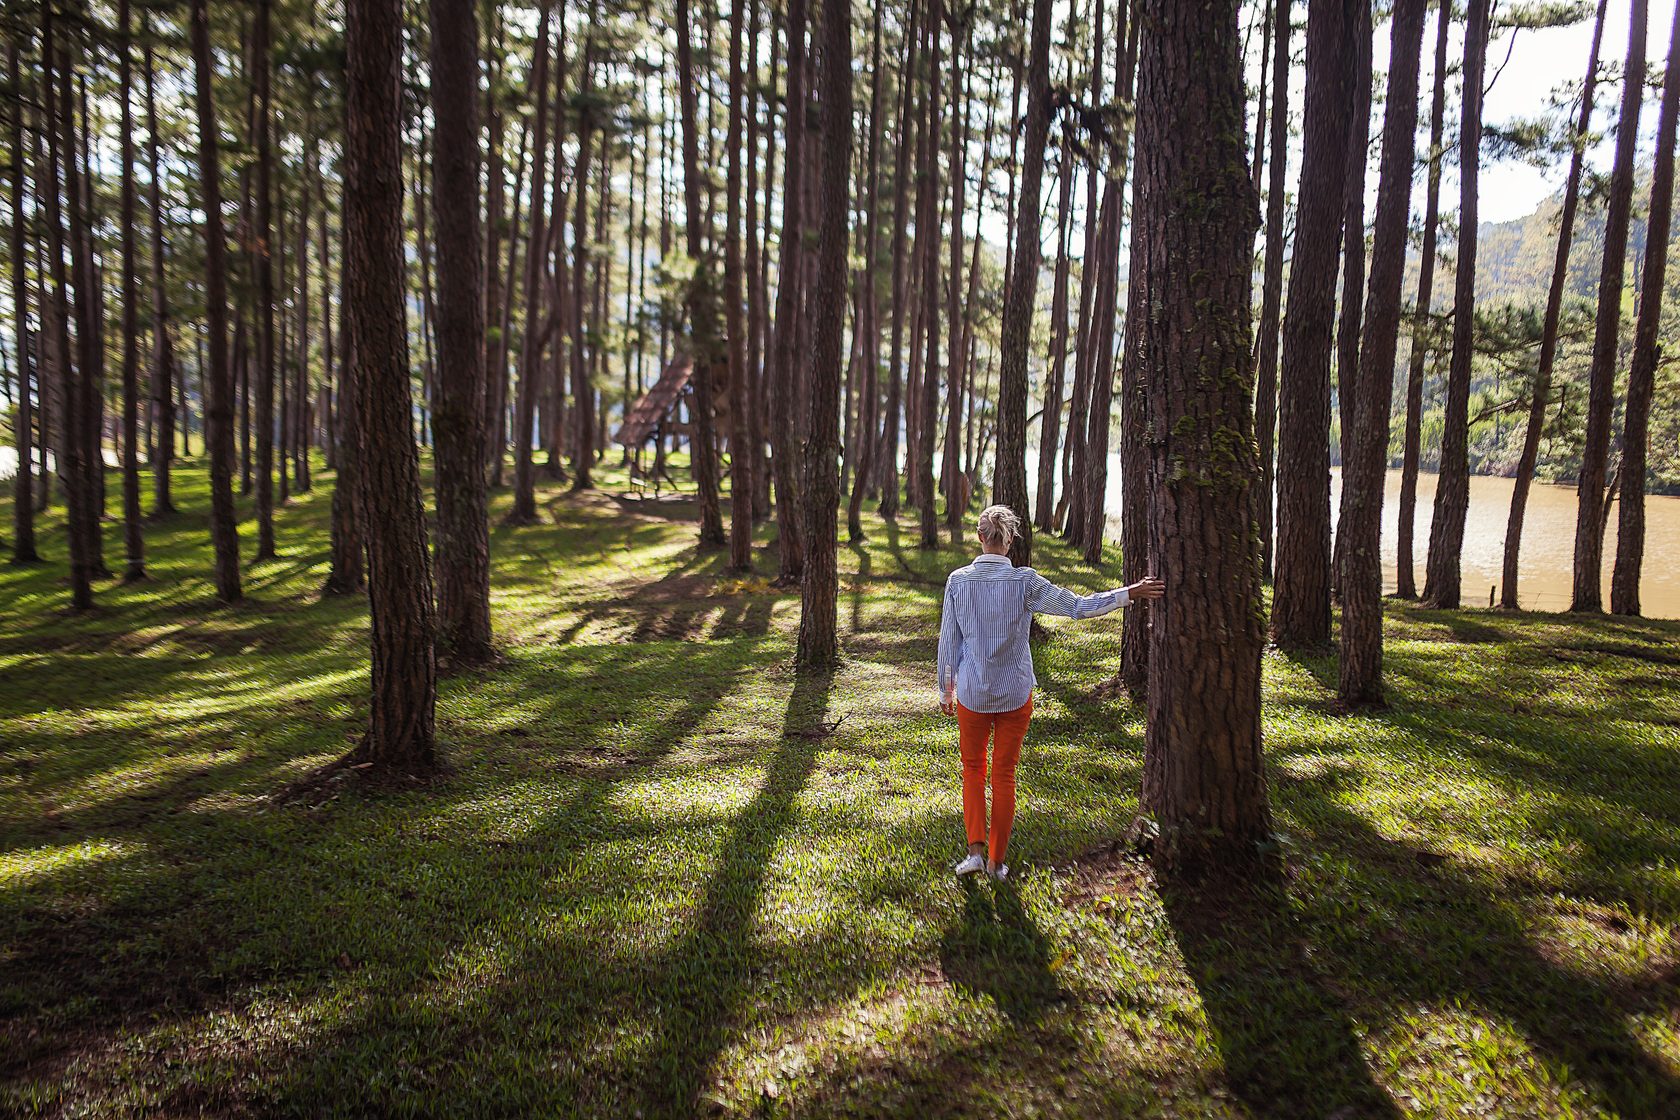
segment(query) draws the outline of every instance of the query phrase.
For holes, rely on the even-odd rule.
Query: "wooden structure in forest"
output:
[[[692,412],[694,404],[691,388],[693,361],[689,354],[677,353],[657,381],[631,408],[614,439],[631,453],[631,483],[639,490],[644,483],[652,480],[657,495],[661,476],[671,482],[665,467],[666,436],[693,438]],[[727,380],[714,371],[713,413],[720,425],[727,426],[730,417],[731,397]],[[651,440],[655,445],[655,462],[651,471],[644,471],[641,462],[642,451]],[[680,407],[686,407],[688,419],[678,419]]]

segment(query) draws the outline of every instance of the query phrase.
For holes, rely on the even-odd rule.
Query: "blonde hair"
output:
[[[1020,533],[1021,521],[1018,515],[1006,505],[991,505],[980,512],[978,520],[978,531],[982,542],[985,546],[993,548],[1007,548]]]

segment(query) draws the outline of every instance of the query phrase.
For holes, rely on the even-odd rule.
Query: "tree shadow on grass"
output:
[[[1671,967],[1633,982],[1571,967],[1535,941],[1527,917],[1544,905],[1520,887],[1459,861],[1389,839],[1344,805],[1354,774],[1334,772],[1283,781],[1279,799],[1313,824],[1309,843],[1347,871],[1336,893],[1317,890],[1302,894],[1299,920],[1315,930],[1317,971],[1333,977],[1350,1000],[1364,1006],[1378,1005],[1377,1016],[1402,1014],[1415,1006],[1468,1004],[1488,1018],[1510,1025],[1560,1077],[1593,1091],[1609,1113],[1627,1116],[1680,1116],[1680,1078],[1646,1048],[1630,1029],[1629,1017],[1642,1013],[1673,1014],[1680,1006],[1680,992]],[[1288,1003],[1278,1004],[1280,1016],[1296,1015]]]
[[[834,670],[798,674],[786,708],[782,733],[758,793],[735,817],[722,846],[719,865],[709,882],[689,931],[669,948],[655,985],[665,990],[656,1002],[665,1012],[651,1051],[642,1067],[641,1087],[648,1115],[689,1115],[696,1109],[714,1063],[726,1046],[749,995],[763,953],[755,943],[755,917],[766,888],[777,847],[796,822],[798,800],[813,773],[823,740],[809,731],[822,721],[834,683]]]
[[[1067,999],[1052,970],[1048,939],[1023,906],[1017,885],[1008,881],[983,886],[969,876],[961,881],[964,895],[962,918],[945,931],[940,943],[940,960],[943,973],[954,983],[974,993],[991,997],[1003,1014],[1017,1024],[1038,1023],[1049,1009]]]
[[[1349,1014],[1311,962],[1312,947],[1278,890],[1241,884],[1210,884],[1200,888],[1164,886],[1160,894],[1190,975],[1200,995],[1232,1089],[1257,1115],[1273,1117],[1383,1117],[1399,1115],[1393,1103],[1371,1076]]]

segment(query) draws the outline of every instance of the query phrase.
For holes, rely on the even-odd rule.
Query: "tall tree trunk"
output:
[[[532,99],[536,105],[532,155],[529,230],[525,260],[523,345],[520,352],[514,428],[514,503],[506,521],[511,525],[527,525],[536,521],[532,452],[536,397],[536,380],[541,376],[543,343],[541,321],[544,303],[541,292],[546,226],[546,180],[549,145],[549,92],[551,4],[548,0],[542,0],[534,49],[535,57],[531,73]],[[564,32],[565,9],[563,4],[559,21]]]
[[[1048,359],[1049,377],[1046,384],[1041,418],[1036,491],[1034,506],[1034,525],[1039,531],[1050,532],[1055,528],[1055,477],[1061,427],[1068,338],[1068,302],[1072,187],[1076,178],[1071,146],[1064,142],[1059,164],[1059,182],[1057,212],[1057,256],[1054,274],[1051,315],[1051,341]]]
[[[1542,331],[1540,351],[1523,443],[1516,472],[1504,546],[1500,600],[1501,607],[1515,610],[1519,604],[1519,556],[1527,502],[1539,454],[1556,355],[1562,299],[1565,287],[1586,144],[1589,133],[1607,0],[1599,0],[1587,69],[1582,88],[1580,113],[1572,142],[1573,152],[1562,203],[1558,239]]]
[[[1393,13],[1378,195],[1359,367],[1343,378],[1343,392],[1352,389],[1352,408],[1345,410],[1351,430],[1344,431],[1343,500],[1338,532],[1344,565],[1341,587],[1343,605],[1338,696],[1345,705],[1382,703],[1382,634],[1380,530],[1393,377],[1399,330],[1414,160],[1420,59],[1427,0],[1397,0]]]
[[[963,245],[964,194],[967,171],[965,159],[972,102],[973,61],[969,63],[964,84],[963,51],[971,35],[972,8],[949,19],[952,33],[951,87],[953,100],[962,97],[962,114],[952,131],[950,171],[952,181],[950,254],[946,293],[949,368],[946,377],[946,415],[944,445],[941,460],[941,478],[945,491],[946,506],[944,522],[955,544],[961,542],[961,520],[967,508],[966,482],[961,469],[961,437],[962,393],[967,362],[965,349],[967,305],[962,286],[964,260]],[[1025,506],[1019,511],[1023,519],[1029,515]]]
[[[879,157],[883,133],[882,6],[877,5],[872,9],[871,84],[868,149],[865,186],[867,211],[863,255],[861,323],[865,332],[863,382],[858,423],[858,457],[847,509],[848,538],[855,543],[864,539],[861,523],[862,504],[874,474],[880,445],[879,420],[879,287],[875,278],[879,241],[879,214],[880,204]]]
[[[253,50],[255,94],[257,105],[255,125],[257,233],[254,240],[257,290],[256,328],[257,378],[254,418],[256,454],[255,482],[258,541],[255,559],[261,561],[276,556],[273,516],[274,498],[274,398],[276,371],[275,292],[272,249],[274,243],[272,166],[271,25],[272,0],[257,0]]]
[[[1049,64],[1048,60],[1052,13],[1050,0],[1034,0],[1026,78],[1027,106],[1015,248],[1010,264],[1011,279],[1003,310],[998,398],[998,443],[993,500],[1024,515],[1029,511],[1025,459],[1028,378],[1027,361],[1040,260],[1040,192],[1050,112]],[[1021,534],[1010,544],[1010,561],[1017,566],[1031,565],[1032,525],[1023,515]]]
[[[1277,425],[1279,348],[1283,278],[1285,194],[1289,136],[1288,114],[1292,27],[1291,0],[1275,0],[1274,12],[1269,182],[1266,194],[1265,244],[1261,307],[1255,358],[1257,370],[1256,407],[1256,434],[1262,476],[1256,511],[1260,534],[1262,575],[1270,579],[1273,571],[1275,466],[1274,441]],[[1297,219],[1297,232],[1304,227]]]
[[[27,96],[20,80],[17,41],[8,44],[8,81],[18,99],[11,114],[10,136],[12,155],[10,203],[10,248],[12,261],[14,332],[18,370],[17,409],[13,426],[17,453],[13,514],[14,534],[11,563],[17,565],[37,563],[40,559],[36,546],[33,447],[33,415],[30,372],[35,370],[35,391],[44,399],[47,386],[43,371],[41,339],[30,331],[27,318],[30,299],[24,201],[26,168],[22,106]],[[42,475],[42,486],[50,486],[50,480]],[[40,315],[43,324],[48,316]]]
[[[1359,5],[1369,0],[1312,0],[1309,6],[1302,170],[1297,209],[1297,231],[1291,265],[1288,310],[1284,323],[1282,376],[1279,384],[1278,503],[1272,632],[1279,645],[1292,649],[1326,645],[1331,638],[1329,450],[1330,365],[1335,314],[1335,289],[1342,220]]]
[[[728,155],[724,244],[724,306],[728,339],[727,354],[731,399],[731,475],[730,571],[749,572],[752,566],[752,548],[755,451],[751,420],[753,405],[747,354],[747,314],[741,235],[743,161],[752,162],[752,151],[742,152],[743,115],[747,112],[742,56],[746,0],[733,0],[729,53]]]
[[[745,99],[747,156],[745,172],[744,255],[746,315],[746,369],[751,407],[748,423],[749,454],[752,460],[752,515],[755,522],[767,520],[771,513],[769,494],[770,463],[767,451],[764,352],[767,291],[760,265],[765,247],[761,245],[759,207],[759,48],[761,9],[758,0],[748,0],[748,18]],[[768,171],[766,167],[764,210],[769,212]],[[644,258],[647,229],[644,200],[643,238]],[[645,282],[646,268],[644,259],[643,276]]]
[[[1345,464],[1351,453],[1354,399],[1361,381],[1359,367],[1366,266],[1365,227],[1365,184],[1367,171],[1373,79],[1372,66],[1372,21],[1369,1],[1358,5],[1355,41],[1353,92],[1344,194],[1342,290],[1336,340],[1336,383],[1339,435],[1338,459],[1343,464],[1343,488],[1335,522],[1338,527],[1349,500]],[[1344,544],[1339,527],[1335,533],[1331,573],[1332,596],[1339,596]]]
[[[595,51],[593,28],[597,11],[595,0],[591,0],[585,22],[578,69],[579,77],[577,151],[574,179],[572,321],[573,341],[571,359],[574,428],[572,454],[574,492],[593,488],[591,469],[594,457],[595,408],[590,376],[590,360],[597,347],[586,324],[585,305],[590,282],[588,214],[589,191],[588,187],[594,129],[593,110],[590,103]],[[602,163],[608,159],[603,141]]]
[[[1102,271],[1094,294],[1095,336],[1091,382],[1091,412],[1086,442],[1088,468],[1082,480],[1086,495],[1081,507],[1086,523],[1076,536],[1086,562],[1095,565],[1101,562],[1106,522],[1106,501],[1115,355],[1115,318],[1117,309],[1120,230],[1127,164],[1128,137],[1125,124],[1120,124],[1116,141],[1118,166],[1106,177],[1103,208],[1107,224],[1099,217],[1099,267]],[[1128,30],[1127,9],[1122,4],[1116,12],[1115,37],[1117,53],[1115,101],[1123,103],[1131,99],[1138,26],[1134,20]]]
[[[340,365],[340,396],[342,403],[338,411],[338,464],[331,510],[330,571],[322,590],[324,596],[357,594],[364,589],[364,519],[360,467],[363,457],[355,378],[357,368],[349,326],[348,304],[341,302],[339,331],[343,343],[343,359]],[[344,278],[341,264],[341,283]]]
[[[1422,396],[1438,243],[1440,181],[1444,154],[1443,144],[1448,37],[1452,22],[1451,0],[1439,0],[1437,7],[1437,35],[1434,58],[1431,127],[1423,236],[1416,303],[1410,324],[1410,341],[1402,450],[1401,484],[1398,502],[1397,557],[1397,597],[1408,600],[1417,599],[1414,551],[1416,497],[1421,448]]]
[[[1244,97],[1235,0],[1192,6],[1172,0],[1144,0],[1140,16],[1147,28],[1140,59],[1133,267],[1144,275],[1146,307],[1160,309],[1137,328],[1152,431],[1150,553],[1154,568],[1173,582],[1150,633],[1148,721],[1142,809],[1158,823],[1153,860],[1161,874],[1192,877],[1205,870],[1253,866],[1272,829],[1261,749],[1260,686],[1264,630],[1254,488],[1259,484],[1250,413],[1250,274],[1258,209],[1243,150]]]
[[[812,303],[812,364],[810,394],[810,446],[805,458],[803,483],[805,564],[801,587],[801,615],[795,662],[803,671],[830,667],[839,661],[837,630],[837,522],[839,490],[839,409],[848,245],[849,179],[852,151],[852,98],[849,0],[823,0],[818,72],[823,156],[820,173],[821,226],[817,249],[817,282]]]
[[[1626,80],[1617,125],[1617,142],[1605,221],[1604,254],[1598,287],[1595,332],[1590,371],[1586,428],[1577,491],[1579,500],[1574,553],[1572,611],[1597,613],[1602,610],[1602,525],[1605,519],[1606,475],[1614,407],[1616,369],[1620,344],[1621,302],[1632,201],[1635,160],[1644,81]],[[1624,75],[1645,74],[1647,0],[1632,0],[1629,43]]]
[[[1083,480],[1089,469],[1087,445],[1092,374],[1095,364],[1092,308],[1099,269],[1096,264],[1099,257],[1099,168],[1090,165],[1086,169],[1086,193],[1083,223],[1085,228],[1075,352],[1075,366],[1063,466],[1063,495],[1054,520],[1065,527],[1066,538],[1076,545],[1088,522],[1084,512],[1085,487],[1074,480]],[[1104,0],[1095,0],[1092,63],[1088,95],[1094,103],[1102,100],[1102,64],[1104,53]],[[1013,229],[1014,216],[1011,212],[1009,228]],[[1012,165],[1011,193],[1014,185]]]
[[[153,517],[160,517],[175,513],[171,485],[171,473],[177,420],[173,392],[177,371],[166,277],[163,230],[162,188],[159,166],[159,144],[155,94],[155,64],[149,35],[143,35],[146,41],[143,49],[149,178],[153,336],[153,364],[150,388],[152,420],[155,432],[152,465],[154,474]]]
[[[771,376],[771,440],[776,499],[779,557],[778,585],[790,585],[802,579],[804,557],[798,498],[798,443],[795,435],[794,398],[795,331],[799,310],[801,191],[804,158],[802,140],[805,99],[804,76],[806,17],[805,0],[788,0],[786,26],[788,67],[787,78],[784,180],[782,202],[783,225],[781,233]]]
[[[700,506],[699,544],[703,547],[721,547],[726,543],[719,503],[712,391],[715,368],[723,362],[717,328],[716,292],[712,285],[704,234],[697,112],[689,0],[677,0],[677,47],[684,170],[685,228],[689,257],[698,264],[687,294],[693,361],[692,375],[694,420],[691,458]],[[788,364],[779,363],[786,374]]]
[[[921,0],[912,0],[904,35],[906,57],[900,69],[900,106],[894,174],[893,257],[888,382],[880,464],[878,474],[882,490],[879,512],[886,518],[895,518],[900,506],[898,463],[904,384],[904,331],[910,281],[906,274],[909,265],[908,204],[912,160],[904,157],[915,149],[917,118],[914,108],[914,75],[919,61],[919,23],[924,17]]]
[[[1645,543],[1645,483],[1650,416],[1654,387],[1671,220],[1676,149],[1676,111],[1680,101],[1680,5],[1677,2],[1666,65],[1655,150],[1640,301],[1627,394],[1621,464],[1617,554],[1612,578],[1611,611],[1623,615],[1640,615],[1640,579]]]
[[[933,463],[938,432],[939,338],[939,292],[941,273],[939,265],[940,211],[941,67],[941,25],[944,20],[944,0],[929,0],[927,28],[930,61],[925,106],[927,127],[923,137],[922,177],[917,229],[917,248],[922,252],[923,328],[926,332],[924,365],[918,388],[917,432],[912,470],[919,513],[919,548],[930,549],[938,546],[937,498]],[[1026,513],[1024,467],[1020,511]],[[1021,405],[1023,449],[1025,401]]]
[[[195,89],[202,205],[205,215],[205,288],[208,362],[204,412],[211,491],[211,535],[215,553],[217,597],[226,603],[242,598],[237,524],[232,485],[234,461],[234,412],[232,371],[227,350],[227,271],[221,195],[219,146],[211,85],[213,69],[208,16],[208,0],[192,0],[191,37],[196,83]]]
[[[1439,474],[1435,496],[1424,595],[1427,606],[1456,609],[1460,596],[1460,558],[1468,501],[1468,403],[1472,370],[1475,269],[1478,235],[1477,213],[1482,99],[1491,0],[1470,0],[1463,81],[1466,92],[1461,112],[1459,245],[1455,283],[1452,359],[1449,371]]]
[[[413,435],[405,312],[401,154],[402,6],[400,0],[349,0],[346,17],[345,266],[356,401],[361,437],[362,502],[364,507],[372,640],[372,686],[369,730],[352,757],[384,775],[422,775],[437,769],[434,733],[436,685],[432,583],[416,443]]]
[[[500,462],[504,448],[501,417],[507,376],[508,341],[502,319],[502,307],[513,276],[511,268],[505,276],[502,270],[502,246],[506,223],[506,184],[505,121],[501,101],[503,63],[501,7],[500,0],[482,0],[488,59],[484,110],[486,130],[486,183],[483,274],[486,345],[483,413],[484,427],[485,476],[490,487],[500,484]]]
[[[121,216],[122,320],[122,452],[125,564],[124,581],[131,582],[145,578],[139,459],[139,364],[139,269],[135,247],[135,228],[138,222],[135,186],[132,99],[132,24],[130,0],[119,0],[119,75],[121,176],[120,195]]]
[[[483,239],[479,221],[478,31],[474,0],[430,0],[431,95],[434,124],[433,168],[438,261],[437,321],[439,362],[434,416],[437,522],[437,635],[439,648],[455,663],[478,664],[494,658],[489,603],[490,569],[484,453],[484,402],[485,320]]]

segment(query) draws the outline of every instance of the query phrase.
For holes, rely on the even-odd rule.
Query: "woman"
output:
[[[1029,639],[1032,614],[1042,612],[1080,619],[1102,616],[1135,600],[1159,599],[1164,593],[1164,583],[1151,575],[1133,585],[1082,597],[1050,582],[1031,568],[1015,568],[1006,555],[1021,526],[1020,518],[1006,506],[994,505],[981,512],[977,529],[982,553],[972,563],[953,572],[947,579],[938,656],[938,679],[943,713],[957,716],[963,772],[963,803],[969,853],[954,869],[959,876],[985,872],[999,881],[1007,876],[1006,854],[1015,808],[1015,771],[1032,710],[1032,693],[1035,683]],[[988,842],[985,779],[987,742],[992,741],[992,818]]]

